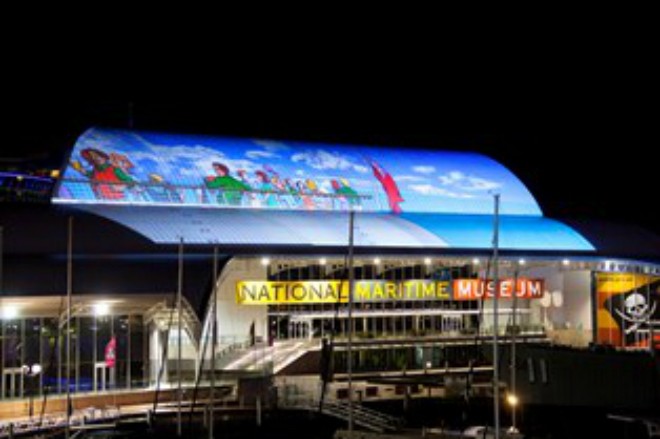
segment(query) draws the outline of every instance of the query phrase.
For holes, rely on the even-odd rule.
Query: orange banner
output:
[[[516,297],[522,299],[539,299],[543,297],[544,291],[544,280],[541,279],[511,278],[509,279],[503,279],[498,282],[498,298],[502,298],[506,299]],[[472,279],[458,279],[453,281],[453,296],[454,300],[474,300],[484,298],[490,299],[494,297],[495,285],[494,280]]]

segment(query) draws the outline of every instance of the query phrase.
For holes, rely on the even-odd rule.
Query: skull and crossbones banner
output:
[[[648,347],[652,336],[657,346],[660,341],[660,277],[633,273],[596,273],[595,283],[597,342],[622,347]]]

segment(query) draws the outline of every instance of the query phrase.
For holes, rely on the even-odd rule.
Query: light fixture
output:
[[[570,264],[570,260],[568,259],[563,259],[562,261],[562,265],[565,266],[569,266]]]
[[[519,399],[517,395],[510,393],[509,393],[506,398],[507,402],[511,407],[515,407],[518,405],[519,401]]]
[[[319,259],[319,264],[322,265],[326,265],[327,261],[326,258],[323,257]]]
[[[475,265],[479,265],[480,263],[480,262],[479,258],[473,258],[472,262],[474,266]]]
[[[10,320],[15,319],[17,318],[19,314],[19,310],[18,309],[15,305],[5,305],[2,307],[2,311],[1,315],[3,320]]]
[[[552,292],[551,298],[552,304],[555,308],[558,308],[562,306],[564,302],[563,292],[561,290],[557,290]]]
[[[99,316],[105,316],[109,314],[110,312],[110,306],[108,303],[104,302],[98,302],[92,305],[94,315],[98,317]]]
[[[270,258],[266,257],[262,257],[261,260],[261,264],[262,266],[266,266],[270,264]]]
[[[36,363],[31,365],[25,364],[21,367],[22,372],[24,376],[34,377],[38,375],[42,372],[42,367],[40,364]]]
[[[375,259],[374,257],[373,263],[376,265],[380,265],[381,261],[381,259],[377,257]]]
[[[424,259],[424,264],[428,266],[429,264],[430,266],[432,262],[431,258],[427,257],[425,258]]]
[[[520,260],[519,258],[518,264],[521,265],[521,266],[526,264],[526,260],[522,258]]]

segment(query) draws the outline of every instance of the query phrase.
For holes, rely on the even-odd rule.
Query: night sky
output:
[[[133,102],[133,122],[135,129],[281,139],[475,151],[489,155],[511,169],[530,188],[547,216],[562,218],[592,218],[641,225],[660,234],[660,211],[657,207],[658,165],[653,153],[657,148],[657,112],[649,92],[653,78],[642,66],[632,63],[625,68],[611,68],[593,59],[575,55],[559,62],[539,57],[534,63],[521,62],[502,69],[486,64],[450,69],[429,65],[400,64],[394,68],[389,61],[366,61],[344,68],[340,65],[329,66],[321,59],[305,67],[283,70],[266,64],[228,73],[217,69],[197,77],[193,74],[153,76],[153,70],[125,72],[107,71],[95,65],[74,76],[54,75],[35,80],[18,76],[2,102],[3,164],[25,156],[29,162],[62,163],[65,152],[88,126],[128,127],[129,102]]]

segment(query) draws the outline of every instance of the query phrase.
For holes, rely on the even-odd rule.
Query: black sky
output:
[[[3,157],[44,157],[59,164],[77,136],[89,126],[127,127],[129,102],[133,102],[133,121],[135,129],[254,137],[476,151],[497,159],[519,176],[536,197],[547,216],[563,218],[594,218],[641,225],[659,233],[657,144],[657,80],[648,55],[629,46],[604,46],[574,45],[534,47],[503,56],[496,47],[491,53],[464,51],[460,57],[450,57],[438,48],[432,51],[408,46],[396,49],[361,47],[346,54],[301,53],[298,58],[272,50],[263,50],[237,60],[218,55],[214,66],[158,60],[137,65],[113,60],[111,69],[102,63],[82,64],[85,69],[59,70],[60,64],[43,65],[40,73],[15,71],[2,101]]]

